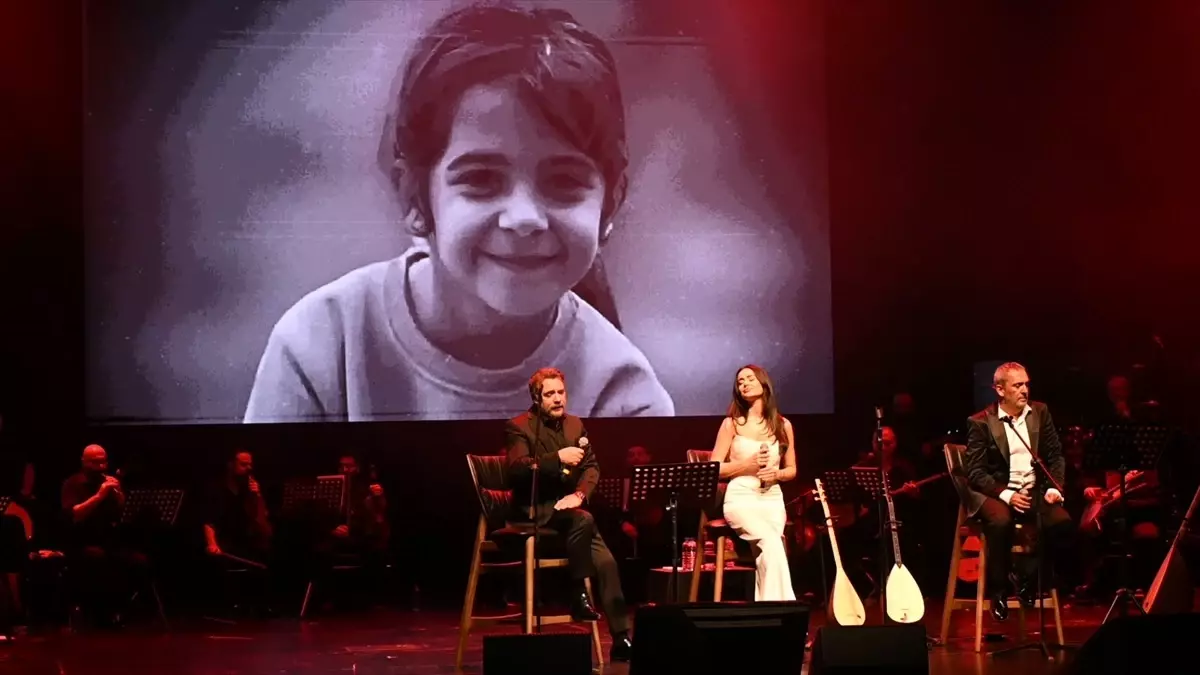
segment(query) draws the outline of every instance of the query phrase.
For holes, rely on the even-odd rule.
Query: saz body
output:
[[[887,578],[885,589],[885,603],[887,616],[898,623],[915,623],[921,620],[924,614],[924,605],[923,596],[919,587],[908,568],[903,565],[899,543],[897,523],[892,496],[885,482],[884,491],[887,503],[894,557],[894,564]]]
[[[830,511],[820,479],[815,479],[816,491],[824,512],[836,572],[830,600],[833,618],[838,625],[849,626],[863,625],[865,621],[865,610],[861,600],[844,571]]]

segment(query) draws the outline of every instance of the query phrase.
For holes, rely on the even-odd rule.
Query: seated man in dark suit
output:
[[[1034,508],[1040,512],[1043,530],[1041,539],[1049,544],[1056,557],[1069,547],[1073,523],[1062,505],[1064,497],[1054,485],[1064,485],[1065,462],[1060,442],[1047,405],[1029,401],[1029,378],[1024,366],[1011,362],[998,367],[993,377],[998,402],[968,418],[968,438],[964,467],[970,487],[968,511],[981,517],[987,542],[987,584],[993,616],[998,620],[1007,619],[1008,576],[1011,568],[1014,522],[1020,520],[1028,527],[1035,527]],[[1036,556],[1030,556],[1016,578],[1018,595],[1025,606],[1032,607],[1036,600]],[[1039,461],[1049,472],[1049,478],[1038,469]]]
[[[542,368],[530,378],[529,388],[533,403],[528,411],[508,421],[506,427],[510,486],[513,494],[513,512],[509,518],[515,522],[535,520],[538,525],[556,530],[565,537],[571,578],[576,585],[572,592],[571,613],[575,620],[586,621],[599,619],[585,592],[583,580],[595,576],[599,583],[599,594],[613,640],[611,660],[624,662],[630,658],[632,646],[628,634],[628,616],[617,564],[596,528],[595,519],[582,507],[599,480],[599,467],[594,452],[581,440],[587,436],[581,419],[565,412],[567,393],[564,375],[555,368]],[[534,513],[530,513],[535,463],[537,471],[537,500]]]

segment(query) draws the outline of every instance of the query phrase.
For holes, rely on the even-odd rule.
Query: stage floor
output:
[[[355,675],[416,675],[452,673],[457,633],[458,613],[447,611],[410,612],[394,610],[375,610],[356,613],[327,613],[302,622],[296,619],[248,620],[231,625],[196,619],[173,621],[170,633],[148,627],[132,627],[119,631],[91,631],[73,634],[28,635],[0,647],[0,673],[27,675],[121,674],[126,675],[305,675],[351,673]],[[1028,650],[994,659],[985,653],[1017,644],[1017,618],[1015,610],[1005,624],[994,624],[986,617],[985,631],[1005,632],[1007,639],[984,643],[984,654],[973,653],[972,612],[956,611],[948,644],[930,650],[931,673],[1019,673],[1029,675],[1055,672],[1069,653],[1055,662],[1045,661],[1038,650]],[[1064,607],[1065,636],[1068,644],[1080,645],[1097,629],[1107,606]],[[463,673],[481,673],[482,633],[472,634]],[[938,634],[941,608],[929,605],[925,623],[931,636]],[[601,672],[605,675],[623,675],[629,671],[626,664],[608,664]],[[1031,641],[1037,638],[1037,611],[1028,615]],[[810,632],[823,622],[823,612],[814,612]],[[868,609],[869,622],[878,622],[878,610]],[[1053,636],[1051,612],[1047,611],[1048,635]],[[506,625],[489,632],[517,632]],[[546,630],[572,630],[557,625]],[[609,641],[605,633],[606,659]]]

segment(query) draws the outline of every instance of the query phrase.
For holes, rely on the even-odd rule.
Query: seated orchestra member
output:
[[[1134,561],[1152,559],[1161,537],[1159,523],[1165,516],[1162,506],[1159,476],[1157,470],[1126,472],[1126,505],[1129,510],[1123,524],[1128,528]],[[1082,541],[1083,585],[1077,590],[1087,595],[1095,591],[1096,574],[1101,563],[1100,546],[1104,539],[1119,544],[1122,536],[1121,525],[1123,515],[1119,504],[1105,510],[1096,523],[1081,522],[1081,530],[1086,536]],[[1142,409],[1133,402],[1132,384],[1128,377],[1114,374],[1106,381],[1107,404],[1097,417],[1098,425],[1118,423],[1136,423],[1144,421]],[[1087,505],[1114,501],[1119,498],[1121,476],[1118,471],[1093,472],[1081,472],[1084,500]],[[1138,569],[1134,578],[1140,578],[1144,570]]]
[[[77,567],[76,585],[83,604],[101,623],[119,623],[118,603],[132,596],[134,582],[145,572],[148,565],[145,555],[120,545],[117,530],[126,499],[118,478],[105,474],[108,469],[107,452],[102,446],[92,444],[84,449],[81,460],[81,470],[64,481],[61,492],[61,502],[66,528],[66,555]]]
[[[0,414],[0,496],[10,496],[12,500],[8,508],[0,512],[0,640],[9,635],[11,627],[25,616],[21,593],[21,580],[28,561],[29,547],[24,523],[20,514],[28,514],[25,508],[33,496],[34,466],[23,453],[19,453],[3,434],[4,415]]]
[[[1070,542],[1073,523],[1062,505],[1064,497],[1036,467],[1038,457],[1059,485],[1063,484],[1065,465],[1061,444],[1046,404],[1029,401],[1029,378],[1025,367],[1010,361],[998,367],[993,376],[998,402],[968,418],[968,442],[964,461],[973,503],[968,511],[981,516],[987,541],[987,584],[993,615],[999,621],[1007,618],[1008,579],[1015,520],[1022,520],[1026,527],[1035,527],[1034,508],[1040,511],[1043,529],[1042,538],[1056,556],[1064,552]],[[1031,555],[1016,578],[1018,595],[1025,606],[1033,606],[1036,601],[1036,557]]]
[[[628,505],[628,509],[621,512],[620,523],[621,536],[623,539],[621,548],[628,552],[628,556],[646,560],[651,564],[670,564],[670,520],[666,518],[662,508],[649,502],[640,501]],[[653,462],[652,454],[643,446],[633,446],[627,450],[627,464],[631,477],[633,467],[649,465]]]
[[[203,526],[207,554],[216,559],[226,556],[232,556],[265,564],[269,557],[272,528],[268,518],[268,512],[257,481],[252,477],[253,458],[250,452],[238,449],[231,457],[226,466],[225,474],[207,499],[207,511]]]
[[[611,656],[612,661],[628,661],[633,648],[628,633],[629,622],[617,564],[596,528],[595,520],[583,506],[599,480],[599,464],[590,446],[585,450],[578,446],[586,435],[581,418],[566,413],[567,391],[564,373],[554,368],[541,368],[529,379],[529,392],[533,402],[529,410],[509,420],[506,425],[509,480],[513,495],[511,521],[529,523],[533,481],[537,481],[537,501],[533,515],[537,524],[557,531],[565,537],[569,572],[574,585],[571,596],[571,615],[577,622],[599,619],[585,591],[584,580],[595,575],[599,583],[598,592],[613,641]]]
[[[920,550],[917,527],[920,490],[915,484],[917,474],[912,461],[898,453],[899,444],[896,432],[889,426],[881,429],[882,445],[877,437],[872,437],[872,451],[860,459],[858,466],[878,467],[881,460],[888,479],[888,485],[892,493],[896,519],[902,525],[909,524],[908,529],[901,529],[899,538],[905,563],[917,578],[921,578],[919,571],[922,567],[919,554]],[[879,501],[872,500],[859,505],[859,514],[855,528],[861,535],[860,540],[872,544],[861,551],[862,557],[871,559],[872,567],[863,573],[874,574],[878,565],[880,526]],[[884,531],[885,542],[890,552],[890,531]],[[858,552],[858,547],[852,545],[849,551]],[[873,585],[871,593],[878,593],[878,587]]]
[[[731,401],[727,414],[720,427],[711,459],[721,463],[720,476],[729,480],[722,510],[729,525],[753,547],[756,560],[755,601],[795,600],[787,551],[782,539],[787,517],[780,482],[792,480],[797,476],[792,424],[779,413],[771,380],[765,370],[758,366],[748,365],[736,372]]]
[[[387,516],[387,503],[383,488],[372,475],[363,475],[360,459],[354,453],[342,453],[339,459],[339,471],[347,480],[347,521],[333,528],[327,548],[332,553],[355,553],[371,559],[378,559],[386,550],[390,535],[390,528]]]

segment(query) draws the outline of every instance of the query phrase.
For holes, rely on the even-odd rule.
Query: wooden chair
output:
[[[689,602],[696,602],[698,598],[703,566],[704,545],[707,540],[715,540],[715,561],[713,601],[720,602],[722,598],[727,559],[726,542],[731,540],[735,542],[734,551],[734,562],[749,564],[752,571],[755,561],[748,554],[748,550],[736,545],[742,539],[723,517],[722,507],[727,481],[721,481],[714,504],[701,510],[697,538],[697,559],[692,569],[689,593]],[[687,459],[688,463],[699,463],[711,461],[712,452],[707,450],[687,450]],[[791,524],[789,521],[785,529],[784,542],[787,547],[789,538],[785,531]]]
[[[541,557],[534,549],[534,530],[531,524],[505,523],[512,497],[507,485],[506,457],[468,455],[467,460],[481,509],[477,527],[465,598],[461,617],[455,664],[456,670],[460,670],[469,635],[473,628],[521,620],[523,633],[533,633],[535,620],[534,591],[534,577],[537,569],[566,567],[569,563],[565,557]],[[524,570],[524,602],[522,612],[489,616],[477,616],[473,614],[479,578],[484,572],[518,569]],[[593,647],[600,667],[604,664],[598,624],[592,620],[591,627]],[[543,550],[555,542],[561,542],[561,536],[553,529],[543,528],[538,533]],[[542,626],[572,622],[571,615],[541,615]],[[515,560],[511,554],[523,544],[523,551]],[[590,580],[585,580],[586,591],[592,596]],[[484,561],[485,553],[490,560]]]
[[[984,611],[990,609],[991,603],[985,592],[987,575],[986,560],[988,542],[978,521],[967,515],[965,504],[968,487],[963,462],[966,446],[948,444],[943,447],[946,463],[960,500],[956,524],[941,624],[940,639],[944,645],[948,637],[952,611],[958,609],[975,608],[974,651],[981,652],[982,644]],[[977,588],[974,598],[955,598],[958,569],[962,556],[964,542],[971,536],[978,537],[980,544]],[[1052,610],[1059,645],[1064,643],[1059,601],[1057,590],[1051,587],[1049,598],[1039,598],[1046,608]],[[1007,607],[1017,609],[1018,628],[1021,642],[1025,640],[1025,609],[1018,599],[1010,598]],[[1032,555],[1032,547],[1022,540],[1022,526],[1017,524],[1018,531],[1012,551],[1018,555]]]

